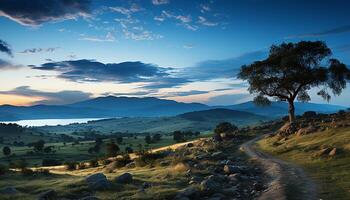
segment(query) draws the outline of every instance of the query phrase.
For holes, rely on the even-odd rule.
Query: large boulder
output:
[[[131,183],[133,181],[133,177],[132,174],[128,173],[125,173],[115,178],[115,181],[116,183],[125,184]]]
[[[240,172],[240,168],[238,166],[232,165],[225,165],[223,170],[225,170],[223,171],[227,174],[233,174],[238,173]]]
[[[105,190],[111,188],[112,184],[110,182],[103,173],[97,173],[89,176],[85,179],[90,189],[97,190]]]
[[[281,127],[278,131],[278,134],[281,136],[288,136],[295,133],[298,129],[297,130],[297,125],[294,123],[287,123]]]
[[[57,199],[57,195],[56,191],[51,189],[51,190],[46,191],[39,194],[38,196],[38,200],[55,200]]]
[[[296,135],[299,136],[306,135],[317,131],[317,128],[313,126],[309,126],[305,128],[301,128],[297,131]]]

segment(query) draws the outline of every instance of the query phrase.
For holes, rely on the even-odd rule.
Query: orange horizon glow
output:
[[[38,101],[45,100],[41,97],[31,97],[16,95],[14,95],[0,94],[0,105],[6,105],[23,106],[29,106],[34,104]]]

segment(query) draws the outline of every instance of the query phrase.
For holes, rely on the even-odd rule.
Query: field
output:
[[[320,195],[322,199],[331,199],[333,200],[350,199],[350,176],[349,172],[350,166],[350,128],[338,127],[340,128],[336,128],[314,133],[308,135],[296,136],[294,135],[290,136],[286,139],[281,140],[278,136],[266,138],[258,142],[258,147],[262,150],[272,154],[280,158],[297,164],[305,168],[312,178],[315,179],[320,186]],[[336,155],[328,155],[333,148],[336,148]]]
[[[5,146],[9,146],[11,148],[12,156],[4,156],[1,152],[0,157],[0,164],[7,164],[14,161],[25,159],[29,166],[41,166],[43,159],[48,158],[60,160],[63,164],[64,161],[85,161],[106,156],[106,144],[109,143],[109,139],[105,139],[101,147],[101,151],[98,153],[89,153],[87,150],[95,145],[95,141],[82,141],[77,144],[72,143],[74,142],[65,143],[61,142],[55,143],[46,143],[45,146],[52,146],[55,153],[37,153],[33,154],[27,153],[33,151],[33,148],[25,146],[21,147],[16,146],[12,146],[0,144],[0,150]],[[176,143],[173,139],[173,136],[167,136],[163,135],[161,140],[155,143],[147,144],[145,141],[144,136],[130,137],[124,137],[122,143],[118,145],[120,149],[120,153],[124,153],[125,147],[129,146],[135,151],[139,150],[141,144],[143,149],[148,150],[161,147],[170,145]],[[200,137],[206,137],[204,136],[210,133],[208,132]]]

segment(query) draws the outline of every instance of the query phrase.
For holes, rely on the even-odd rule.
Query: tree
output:
[[[45,144],[45,141],[44,140],[40,140],[38,141],[33,144],[34,150],[34,151],[38,152],[42,152]]]
[[[221,122],[223,123],[218,124],[215,129],[214,132],[215,134],[228,133],[232,133],[237,130],[239,129],[234,125],[228,122]]]
[[[269,55],[267,59],[261,61],[257,61],[249,65],[242,66],[238,77],[249,82],[249,92],[256,95],[254,102],[258,105],[268,105],[271,103],[269,97],[288,102],[289,106],[289,120],[291,124],[295,119],[295,112],[294,101],[296,99],[302,102],[309,102],[311,98],[308,93],[310,89],[316,87],[320,88],[318,95],[328,101],[331,99],[330,91],[335,95],[340,95],[350,77],[350,72],[346,65],[335,59],[331,59],[327,60],[331,54],[331,51],[324,42],[318,41],[303,41],[296,43],[283,43],[279,45],[273,45],[270,49]]]
[[[3,153],[5,156],[9,156],[11,154],[11,150],[10,147],[6,146],[4,147],[3,148]]]
[[[150,135],[146,135],[145,138],[145,142],[148,144],[152,143],[152,139]]]
[[[118,144],[122,144],[123,140],[123,137],[117,137],[116,140]]]
[[[128,146],[126,147],[125,148],[125,152],[128,153],[133,153],[133,151],[132,147]]]
[[[162,136],[161,134],[157,133],[158,134],[154,134],[152,138],[153,141],[156,142],[160,141]]]
[[[185,141],[185,138],[183,132],[179,131],[174,131],[173,134],[173,139],[177,142],[181,142]]]
[[[108,144],[107,147],[107,152],[109,156],[116,156],[118,153],[120,149],[118,145],[113,142],[112,142]]]

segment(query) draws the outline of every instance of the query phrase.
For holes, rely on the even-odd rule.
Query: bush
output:
[[[314,111],[306,111],[305,113],[304,111],[303,117],[308,118],[316,117],[317,115],[318,114]]]
[[[32,169],[27,168],[22,168],[21,170],[21,174],[24,176],[31,176],[35,173],[34,172]]]
[[[62,162],[56,159],[48,158],[46,158],[42,160],[42,166],[54,166],[61,165],[62,163]]]
[[[21,169],[26,168],[28,164],[27,164],[26,160],[22,159],[23,160],[17,160],[13,162],[10,163],[10,168],[14,168]]]
[[[98,167],[99,166],[98,161],[99,160],[94,159],[92,160],[90,160],[89,163],[89,167]]]
[[[142,167],[148,165],[154,165],[156,160],[159,159],[166,157],[167,155],[169,155],[164,152],[151,153],[147,152],[141,152],[135,160],[135,165],[139,167]]]
[[[49,169],[38,169],[34,172],[40,175],[44,175],[47,176],[51,174]]]
[[[81,170],[82,169],[86,169],[87,166],[86,166],[84,162],[81,162],[76,165],[76,169]]]
[[[8,171],[8,167],[4,165],[0,165],[0,175],[3,175],[7,173]]]
[[[64,163],[64,164],[66,168],[66,170],[76,170],[77,166],[77,162],[72,162],[74,161],[70,162],[68,161]]]

